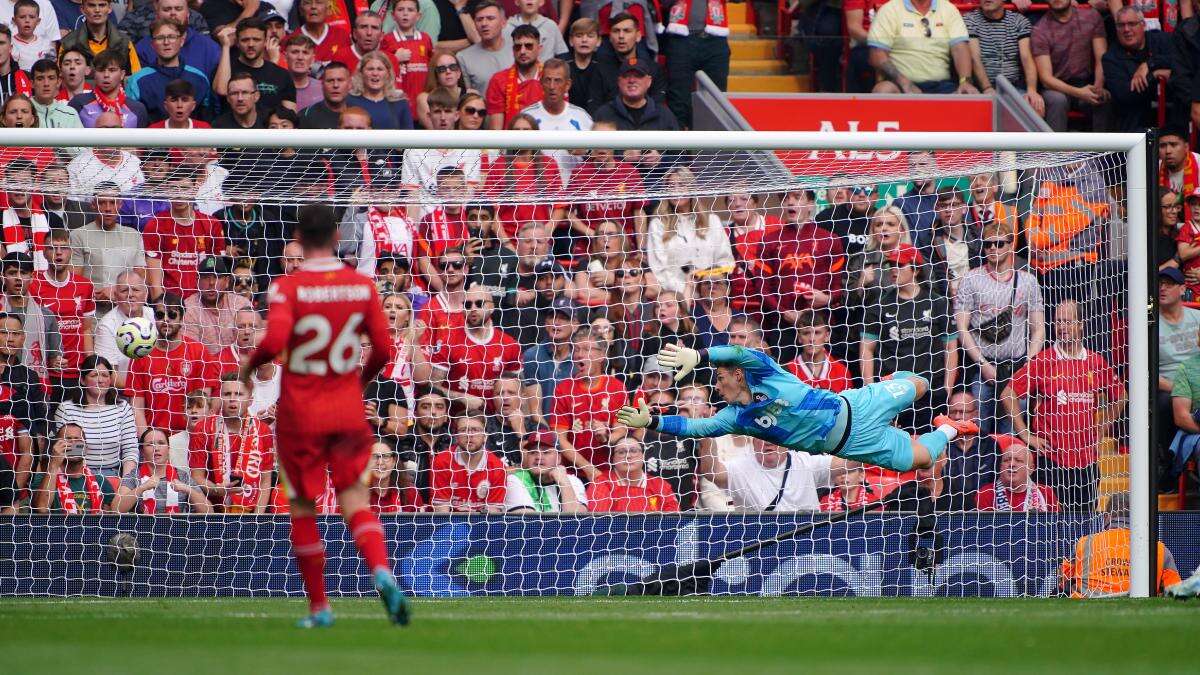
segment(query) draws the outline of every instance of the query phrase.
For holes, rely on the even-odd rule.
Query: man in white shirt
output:
[[[548,429],[540,428],[528,434],[522,442],[522,469],[508,473],[504,507],[506,512],[567,513],[587,512],[587,501],[583,484],[577,476],[568,473],[561,464],[556,435]]]
[[[138,157],[119,148],[96,147],[82,149],[67,166],[72,195],[76,198],[90,198],[94,190],[99,184],[107,182],[115,184],[122,193],[126,193],[145,181]],[[123,122],[119,115],[107,110],[96,117],[94,128],[122,128]]]
[[[702,475],[729,493],[733,505],[737,510],[779,512],[806,511],[820,511],[817,489],[835,487],[838,479],[848,468],[861,466],[831,455],[814,455],[785,449],[757,439],[752,439],[753,452],[721,461],[710,447],[701,446],[700,468]]]
[[[99,356],[106,358],[116,371],[116,388],[125,388],[125,377],[129,372],[129,357],[124,355],[117,347],[117,330],[130,316],[139,316],[150,321],[154,321],[154,310],[146,305],[146,280],[138,270],[127,270],[119,274],[109,293],[114,307],[96,323],[96,337],[93,348]]]
[[[521,113],[529,115],[536,120],[540,131],[590,131],[593,125],[593,120],[586,110],[568,102],[567,95],[571,87],[570,68],[566,62],[557,58],[552,58],[544,64],[540,80],[543,93],[542,100],[522,110]],[[546,152],[557,161],[565,184],[569,179],[571,173],[584,159],[586,151],[570,151],[560,149]]]

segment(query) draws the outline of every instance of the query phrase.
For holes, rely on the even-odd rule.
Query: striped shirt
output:
[[[1020,40],[1031,38],[1032,28],[1027,18],[1017,12],[1005,11],[1000,19],[991,19],[983,15],[982,11],[976,9],[963,17],[971,38],[978,41],[981,59],[989,80],[994,86],[998,76],[1002,76],[1018,88],[1025,86],[1025,79],[1020,57],[1019,46]]]
[[[55,416],[55,427],[68,423],[79,424],[83,429],[87,445],[86,460],[88,467],[92,469],[112,468],[125,461],[138,462],[138,434],[133,409],[127,401],[119,401],[115,404],[87,407],[68,401],[59,406]]]

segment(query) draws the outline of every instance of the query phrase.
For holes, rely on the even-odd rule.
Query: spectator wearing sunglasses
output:
[[[216,380],[215,363],[202,344],[181,333],[185,302],[177,295],[169,293],[164,295],[154,309],[158,338],[152,351],[148,356],[131,362],[126,391],[131,395],[136,422],[140,433],[149,427],[158,428],[173,433],[187,429],[186,398],[187,391],[202,390],[211,394]]]
[[[438,278],[441,288],[428,302],[419,314],[419,320],[427,327],[423,336],[423,341],[433,353],[440,349],[449,331],[464,326],[464,316],[467,281],[467,260],[462,248],[452,248],[442,252],[437,261]]]
[[[514,63],[511,67],[501,71],[491,78],[486,91],[487,123],[489,129],[497,130],[506,128],[508,124],[521,110],[541,100],[542,96],[541,78],[542,70],[541,59],[541,48],[538,29],[529,24],[516,26],[511,35],[511,45]]]
[[[957,8],[949,2],[934,0],[892,0],[877,10],[868,33],[869,61],[881,76],[872,93],[939,94],[978,94],[978,90],[972,82],[972,64],[968,30]]]
[[[442,88],[446,89],[454,100],[460,100],[468,91],[463,81],[462,70],[457,58],[453,53],[439,49],[434,52],[429,64],[428,72],[423,91],[416,95],[414,111],[416,121],[421,128],[432,130],[433,126],[430,117],[430,94],[437,89]]]
[[[522,370],[522,358],[520,346],[514,339],[493,325],[494,303],[489,290],[475,283],[465,293],[463,326],[448,330],[446,340],[431,358],[434,385],[447,395],[452,404],[457,404],[469,410],[482,410],[492,402],[494,389],[499,378],[518,378]]]

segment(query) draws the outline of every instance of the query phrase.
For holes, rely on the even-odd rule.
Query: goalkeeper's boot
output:
[[[960,436],[967,436],[978,435],[980,430],[977,424],[968,420],[955,420],[946,415],[938,415],[933,420],[933,425],[935,428],[945,425],[951,426],[957,431]]]
[[[389,617],[393,623],[403,626],[409,624],[409,604],[394,575],[389,570],[379,569],[374,574],[374,583],[384,605]]]
[[[1185,580],[1164,589],[1167,596],[1182,600],[1194,597],[1200,596],[1200,570],[1197,570],[1192,576]]]
[[[334,616],[330,608],[326,608],[315,612],[297,621],[297,627],[306,629],[317,628],[325,628],[332,627],[334,623]]]

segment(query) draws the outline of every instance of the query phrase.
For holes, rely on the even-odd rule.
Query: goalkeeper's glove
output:
[[[636,408],[628,406],[623,407],[617,412],[616,417],[617,421],[622,424],[634,428],[645,428],[650,426],[653,418],[650,412],[650,408],[645,399],[640,399]]]
[[[657,356],[660,365],[677,370],[674,379],[677,383],[688,375],[701,361],[700,352],[674,343],[667,343],[660,351]]]

